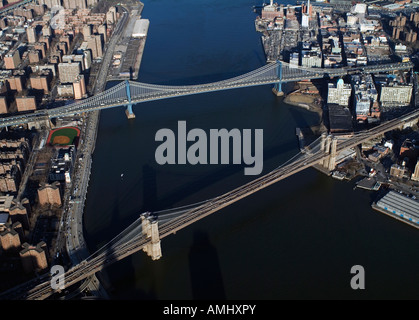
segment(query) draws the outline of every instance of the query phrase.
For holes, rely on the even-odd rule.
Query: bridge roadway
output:
[[[330,156],[320,149],[319,139],[317,139],[308,151],[298,154],[284,164],[263,176],[222,195],[209,200],[198,206],[159,226],[159,235],[161,239],[182,229],[191,224],[256,192],[318,163]],[[139,219],[120,234],[114,243],[92,255],[87,259],[72,268],[65,273],[65,286],[68,287],[100,271],[106,267],[142,249],[150,240],[140,230]],[[387,122],[368,130],[360,132],[349,138],[338,139],[337,148],[337,153],[358,145],[366,141],[418,119],[419,115],[419,109]],[[41,277],[11,290],[6,295],[10,299],[16,296],[20,299],[45,299],[54,293],[50,285],[50,276],[46,274]]]
[[[0,127],[4,127],[45,120],[65,116],[70,116],[87,112],[117,107],[126,107],[131,104],[136,104],[144,102],[210,92],[256,86],[297,81],[307,79],[319,79],[325,77],[338,77],[361,72],[374,73],[406,69],[410,69],[414,66],[411,62],[401,63],[393,63],[351,68],[338,68],[334,69],[308,68],[290,65],[284,62],[274,62],[266,65],[260,68],[240,76],[230,79],[205,84],[186,86],[171,86],[147,84],[134,81],[130,81],[122,82],[111,88],[86,99],[80,100],[64,106],[48,109],[37,110],[30,113],[6,116],[0,119]],[[131,97],[129,98],[127,94],[127,88],[128,84],[130,88]],[[279,78],[279,68],[282,67],[281,78]]]

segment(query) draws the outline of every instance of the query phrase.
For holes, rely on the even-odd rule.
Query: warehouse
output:
[[[132,34],[132,37],[136,38],[143,37],[147,36],[147,34],[149,26],[149,20],[147,19],[138,19],[135,23]]]
[[[394,191],[390,191],[383,197],[373,205],[373,208],[381,212],[388,214],[412,225],[419,228],[419,202],[404,195]]]

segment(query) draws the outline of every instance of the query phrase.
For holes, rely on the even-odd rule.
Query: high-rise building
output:
[[[91,50],[92,54],[92,58],[95,59],[99,58],[103,56],[103,44],[102,37],[104,37],[100,34],[98,35],[92,35],[86,39],[87,44],[87,48]]]
[[[98,34],[101,34],[103,38],[104,43],[108,42],[107,41],[107,26],[105,24],[101,24],[103,25],[98,26]]]
[[[68,63],[59,63],[58,66],[59,78],[61,83],[73,83],[81,72],[80,62],[72,62]]]
[[[29,26],[26,31],[27,31],[27,35],[28,43],[36,43],[38,39],[36,31],[36,27],[34,26]]]
[[[61,203],[60,186],[59,182],[55,182],[51,184],[42,184],[38,191],[39,204],[42,206],[47,205],[52,205],[61,206]]]
[[[40,50],[33,49],[35,50],[30,50],[28,54],[29,59],[29,63],[32,64],[39,63],[42,58],[42,54]]]
[[[42,29],[42,34],[44,37],[48,37],[52,36],[52,29],[50,25],[49,24],[45,24]]]
[[[26,273],[37,272],[44,270],[48,267],[47,256],[47,247],[45,242],[42,241],[35,246],[29,245],[28,243],[24,243],[22,246],[23,249],[19,252],[22,262],[23,268]]]
[[[7,223],[3,226],[3,230],[0,233],[0,242],[1,248],[3,252],[10,251],[15,251],[21,248],[21,242],[23,239],[23,233],[22,226],[20,222],[16,222],[11,225],[11,224]]]
[[[11,90],[14,90],[18,92],[22,92],[23,90],[23,81],[22,76],[18,75],[12,75],[12,76],[6,79],[7,83],[8,83]]]
[[[51,43],[51,41],[50,36],[45,36],[45,35],[41,37],[40,36],[39,42],[41,43],[45,43],[46,49],[47,50],[49,50]]]
[[[16,97],[16,104],[18,112],[26,111],[30,111],[35,110],[37,109],[35,97],[31,96],[24,96],[20,97]]]
[[[112,8],[111,6],[106,14],[106,23],[110,24],[114,24],[117,20],[117,16],[116,7],[112,6]]]
[[[5,55],[4,59],[5,69],[15,69],[20,65],[21,61],[20,55],[18,50],[14,50]]]
[[[85,97],[86,93],[86,88],[84,76],[82,74],[78,76],[75,82],[73,82],[74,98],[77,99],[81,99]]]
[[[45,70],[37,74],[32,74],[30,77],[30,82],[32,89],[37,90],[42,90],[44,94],[48,94],[50,90],[50,75],[49,70]]]
[[[49,8],[51,8],[55,6],[62,6],[62,1],[60,0],[38,0],[38,4],[40,5],[44,5],[48,7]]]
[[[411,101],[412,96],[413,88],[412,84],[401,84],[390,82],[389,84],[381,86],[380,99],[383,107],[394,105],[402,106],[409,105]]]
[[[84,25],[82,31],[82,32],[84,39],[85,39],[89,38],[92,34],[92,32],[91,25]]]
[[[67,45],[67,42],[59,42],[57,45],[57,49],[62,51],[65,56],[68,52],[68,48],[69,49]]]
[[[8,113],[8,106],[7,102],[6,97],[2,96],[0,96],[0,114],[3,114]]]
[[[21,223],[23,228],[28,230],[29,228],[28,209],[26,208],[30,207],[29,202],[29,200],[25,198],[21,201],[13,200],[12,204],[9,210],[10,220],[11,218],[12,223],[16,223],[17,222]]]
[[[332,104],[337,104],[343,106],[349,106],[349,100],[351,96],[352,90],[351,85],[349,84],[345,84],[342,78],[337,81],[337,84],[331,83],[328,84],[328,94],[327,103]]]

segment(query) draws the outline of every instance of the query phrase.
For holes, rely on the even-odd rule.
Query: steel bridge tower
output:
[[[282,62],[279,60],[277,60],[277,70],[278,82],[274,84],[274,88],[272,89],[275,95],[278,96],[283,96],[284,94],[282,90]]]
[[[131,93],[130,88],[130,84],[128,80],[125,80],[126,87],[126,91],[127,97],[129,104],[127,105],[126,114],[128,119],[133,119],[135,118],[135,114],[133,113],[132,106]]]

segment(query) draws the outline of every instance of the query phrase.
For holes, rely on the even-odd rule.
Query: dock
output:
[[[112,61],[112,67],[109,72],[107,81],[135,80],[138,78],[140,66],[145,46],[148,30],[149,20],[141,18],[142,6],[139,10],[135,9],[130,12],[130,19],[122,37],[116,46]],[[139,27],[138,22],[142,22]],[[137,30],[140,26],[141,30]]]

